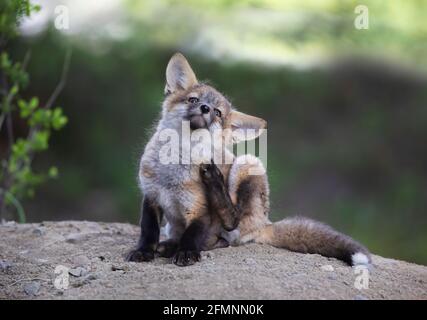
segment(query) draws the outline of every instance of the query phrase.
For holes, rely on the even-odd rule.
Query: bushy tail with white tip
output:
[[[260,231],[255,239],[255,242],[268,244],[293,251],[305,253],[316,253],[328,257],[333,257],[342,260],[350,265],[371,264],[371,259],[369,251],[362,245],[350,237],[343,234],[322,223],[307,218],[299,217],[289,218],[271,224],[266,226]]]

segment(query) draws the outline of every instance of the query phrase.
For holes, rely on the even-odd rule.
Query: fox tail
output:
[[[367,265],[371,263],[371,257],[369,251],[362,245],[350,237],[343,234],[322,223],[303,217],[289,218],[267,225],[261,229],[255,238],[255,242],[267,244],[297,252],[306,253],[316,253],[328,257],[333,257],[341,260],[350,265]]]

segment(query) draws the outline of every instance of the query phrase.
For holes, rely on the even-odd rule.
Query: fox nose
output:
[[[201,111],[204,115],[205,114],[209,113],[210,109],[210,107],[206,105],[205,106],[204,104],[200,106]]]

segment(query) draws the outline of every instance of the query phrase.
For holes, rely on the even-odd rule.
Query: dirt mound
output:
[[[204,252],[200,263],[187,267],[176,267],[169,259],[159,258],[149,263],[126,263],[123,258],[126,253],[136,242],[139,232],[138,227],[127,224],[66,221],[62,222],[46,222],[39,224],[18,224],[10,222],[0,226],[0,299],[427,299],[427,267],[375,256],[371,268],[367,269],[352,268],[337,260],[316,255],[300,254],[267,246],[253,244]]]

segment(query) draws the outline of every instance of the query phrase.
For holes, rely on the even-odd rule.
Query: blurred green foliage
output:
[[[0,95],[1,99],[0,106],[0,128],[4,133],[6,139],[5,146],[2,146],[0,180],[0,219],[2,219],[5,212],[16,212],[20,222],[25,222],[25,213],[21,203],[23,199],[34,195],[34,188],[48,177],[56,177],[57,173],[56,167],[51,167],[47,174],[35,173],[32,169],[32,162],[34,154],[48,149],[48,143],[52,129],[59,130],[66,124],[67,119],[62,113],[62,109],[58,107],[50,111],[51,104],[55,101],[53,96],[44,106],[40,106],[37,96],[27,100],[22,97],[21,90],[28,86],[29,76],[25,69],[28,62],[29,54],[26,55],[22,63],[12,61],[5,47],[7,42],[17,36],[17,27],[24,16],[30,16],[32,12],[37,12],[39,8],[28,1],[22,0],[2,2],[0,18],[0,76],[1,80]],[[27,123],[28,131],[27,135],[15,138],[14,126],[23,121]]]
[[[83,32],[65,35],[51,27],[41,34],[16,41],[12,47],[15,57],[22,57],[29,46],[33,49],[33,56],[28,68],[33,80],[28,93],[46,100],[61,68],[64,48],[73,46],[73,57],[66,88],[59,98],[70,120],[66,128],[52,137],[50,150],[37,159],[35,165],[42,171],[48,163],[57,162],[61,169],[60,178],[44,186],[36,199],[27,203],[30,220],[88,219],[138,222],[140,194],[136,179],[139,158],[154,122],[158,119],[164,84],[164,72],[168,60],[175,51],[184,52],[200,79],[208,79],[240,109],[268,120],[268,170],[272,194],[272,220],[296,214],[306,215],[323,221],[363,242],[375,253],[427,264],[427,147],[427,84],[425,72],[427,51],[426,1],[397,1],[385,3],[372,0],[363,2],[370,10],[370,30],[355,30],[353,23],[357,1],[208,1],[136,1],[126,0],[118,24],[86,28]]]
[[[0,45],[3,46],[8,39],[15,37],[19,34],[18,29],[19,24],[20,20],[24,17],[29,17],[32,13],[41,10],[39,5],[30,4],[30,0],[3,0],[0,4]]]
[[[427,66],[427,26],[426,22],[427,2],[423,0],[396,0],[387,2],[368,0],[362,2],[355,0],[311,0],[307,1],[289,0],[254,0],[220,1],[166,0],[162,1],[150,0],[125,0],[130,9],[130,16],[138,27],[130,30],[131,34],[138,38],[140,44],[153,42],[161,46],[173,46],[201,51],[207,56],[216,58],[223,57],[230,59],[252,58],[269,63],[290,63],[300,66],[315,64],[331,55],[360,53],[385,58],[396,58],[400,64],[421,65],[425,70]],[[363,4],[369,11],[369,30],[357,30],[354,25],[356,6]]]

